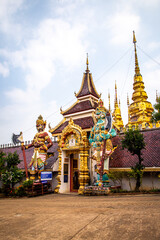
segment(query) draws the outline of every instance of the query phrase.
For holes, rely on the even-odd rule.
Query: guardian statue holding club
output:
[[[34,146],[34,152],[29,165],[32,169],[33,170],[37,171],[41,171],[44,170],[44,166],[46,161],[47,153],[47,151],[52,145],[53,144],[47,132],[44,131],[46,126],[46,121],[44,121],[42,116],[40,115],[37,120],[36,123],[36,127],[38,132],[36,134],[33,139],[32,143],[26,146],[25,145],[25,149],[27,149],[33,146]]]

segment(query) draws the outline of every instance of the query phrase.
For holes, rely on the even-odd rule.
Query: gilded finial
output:
[[[118,104],[117,95],[117,88],[116,79],[115,82],[115,109],[117,104]]]
[[[87,67],[86,69],[88,72],[89,68],[88,69],[89,62],[88,58],[88,54],[87,52],[87,56],[86,63]]]
[[[115,91],[117,88],[116,79],[115,82]]]
[[[137,42],[136,39],[135,35],[135,31],[133,31],[133,43],[136,43]]]

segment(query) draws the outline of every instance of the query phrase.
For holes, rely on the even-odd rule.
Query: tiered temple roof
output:
[[[62,114],[64,118],[55,128],[49,130],[52,134],[52,136],[55,136],[61,133],[63,129],[67,126],[70,119],[71,118],[73,119],[74,123],[78,125],[83,129],[89,131],[93,126],[95,121],[94,118],[94,112],[98,105],[98,101],[100,97],[100,96],[97,92],[93,82],[92,74],[91,74],[88,66],[89,64],[88,60],[88,56],[87,54],[86,66],[86,70],[84,74],[83,75],[82,83],[79,92],[75,95],[77,99],[77,101],[70,107],[66,110],[65,111],[61,110],[61,114]]]
[[[93,79],[88,66],[89,65],[88,58],[88,54],[87,57],[86,65],[87,65],[86,71],[83,76],[81,87],[79,91],[76,95],[77,98],[79,99],[90,95],[91,96],[96,97],[94,98],[99,99],[100,97],[100,95],[98,94],[94,85]]]

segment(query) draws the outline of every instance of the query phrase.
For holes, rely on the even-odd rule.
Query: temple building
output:
[[[75,95],[76,100],[74,104],[65,110],[60,109],[63,119],[56,127],[49,126],[49,131],[54,139],[57,139],[49,150],[50,152],[54,152],[54,156],[48,158],[45,170],[48,171],[52,171],[53,175],[52,187],[55,191],[60,193],[71,192],[77,192],[81,194],[86,184],[93,184],[96,177],[96,164],[91,158],[93,150],[89,142],[90,133],[96,122],[95,113],[98,106],[102,106],[101,95],[97,92],[89,67],[88,55],[87,54],[86,65],[86,69],[83,75],[81,86],[79,90]],[[112,126],[118,135],[112,139],[112,143],[115,150],[109,159],[108,166],[109,167],[108,171],[115,171],[119,172],[126,171],[130,171],[131,167],[135,165],[138,161],[137,156],[133,156],[126,150],[122,150],[121,145],[121,139],[126,128],[139,128],[143,134],[146,145],[146,147],[143,151],[144,164],[145,166],[142,184],[142,189],[160,188],[160,182],[158,177],[160,173],[160,123],[151,123],[151,118],[153,110],[152,104],[147,100],[148,98],[140,71],[137,54],[135,32],[133,35],[133,39],[135,55],[135,71],[133,87],[132,104],[129,103],[129,97],[127,98],[128,110],[128,122],[126,126],[124,126],[121,114],[120,100],[118,100],[117,93],[117,85],[115,82],[115,90],[114,109],[111,113],[110,102],[110,93],[108,96],[109,104],[107,111],[112,114],[113,121]],[[20,157],[23,161],[22,153],[20,146],[2,146],[1,150],[7,153],[17,151]],[[121,188],[129,190],[133,190],[135,183],[132,178],[132,183],[125,178],[123,178],[121,182]],[[29,164],[34,148],[26,149],[27,164]],[[23,169],[24,165],[22,161],[18,167]]]
[[[92,171],[92,165],[90,157],[90,147],[88,139],[90,132],[96,121],[94,115],[95,110],[97,107],[100,96],[97,92],[93,82],[92,74],[90,73],[88,59],[87,55],[86,67],[86,71],[83,75],[82,83],[79,92],[75,94],[77,100],[71,107],[64,111],[61,110],[61,114],[63,115],[63,121],[54,128],[50,128],[49,132],[50,131],[53,137],[58,137],[59,153],[58,183],[55,191],[59,192],[74,191],[80,190],[79,191],[80,194],[83,190],[84,186],[89,182],[89,174],[91,177]]]

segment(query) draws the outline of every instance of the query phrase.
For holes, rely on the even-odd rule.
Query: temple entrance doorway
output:
[[[77,192],[79,188],[79,175],[78,162],[78,158],[75,157],[73,153],[71,154],[70,155],[70,192]]]

